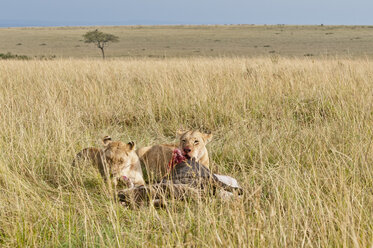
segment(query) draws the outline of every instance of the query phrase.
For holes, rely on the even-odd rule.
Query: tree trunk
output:
[[[104,48],[102,47],[100,47],[102,54],[103,59],[105,59],[105,57]]]

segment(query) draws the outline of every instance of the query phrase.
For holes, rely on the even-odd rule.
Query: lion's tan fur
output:
[[[83,149],[82,151],[77,154],[76,158],[72,164],[76,165],[78,161],[84,160],[88,161],[97,167],[101,175],[106,179],[110,177],[115,185],[117,184],[120,178],[124,176],[129,179],[130,183],[136,186],[140,185],[144,185],[144,181],[139,158],[135,151],[135,145],[132,141],[127,144],[120,141],[111,141],[110,137],[106,136],[103,140],[104,144],[104,148],[98,148],[92,147]]]
[[[145,166],[147,171],[149,180],[151,181],[155,181],[159,180],[167,174],[168,170],[168,165],[172,157],[173,150],[177,148],[183,151],[186,147],[191,150],[188,154],[190,158],[195,158],[197,162],[201,163],[209,169],[209,159],[208,152],[206,148],[206,144],[211,141],[212,134],[208,134],[202,133],[198,131],[177,131],[177,137],[179,137],[179,144],[161,144],[140,148],[136,151],[141,161]]]

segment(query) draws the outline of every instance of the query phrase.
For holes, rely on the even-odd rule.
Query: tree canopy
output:
[[[117,42],[119,41],[119,37],[112,34],[104,33],[95,29],[97,30],[86,32],[83,36],[85,44],[86,43],[94,43],[101,50],[103,58],[105,58],[104,48],[106,47],[109,42]]]

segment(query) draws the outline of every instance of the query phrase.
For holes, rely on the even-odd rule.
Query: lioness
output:
[[[112,178],[115,187],[120,180],[121,181],[129,185],[130,187],[144,185],[144,181],[139,158],[135,151],[135,145],[133,141],[126,144],[120,141],[112,141],[111,137],[105,136],[103,140],[104,149],[92,147],[84,149],[76,155],[76,157],[73,162],[73,165],[82,160],[86,160],[97,166],[104,179]]]
[[[179,144],[164,144],[156,145],[140,148],[137,151],[138,156],[145,167],[149,181],[158,181],[164,177],[170,170],[169,165],[172,159],[174,150],[179,148],[187,159],[195,158],[197,162],[202,163],[205,167],[209,168],[209,160],[208,153],[206,148],[206,144],[210,142],[213,135],[211,134],[202,133],[198,131],[183,131],[179,130],[176,135],[180,140]]]

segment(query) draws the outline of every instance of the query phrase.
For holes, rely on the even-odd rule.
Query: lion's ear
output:
[[[132,141],[127,144],[129,146],[130,150],[134,150],[136,146],[134,142]]]
[[[106,146],[112,142],[112,138],[110,136],[106,136],[102,139],[104,146]]]
[[[177,130],[176,133],[176,138],[179,138],[180,137],[188,131],[182,130]]]
[[[204,140],[204,141],[206,144],[210,142],[212,140],[213,134],[209,133],[209,134],[204,133],[202,136]]]

